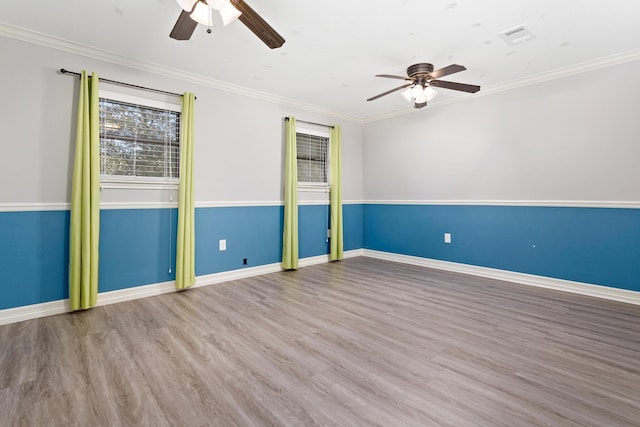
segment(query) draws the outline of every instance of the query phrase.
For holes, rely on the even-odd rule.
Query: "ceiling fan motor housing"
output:
[[[422,77],[426,77],[432,72],[434,68],[432,64],[428,63],[420,63],[412,65],[407,68],[407,73],[408,77],[413,78]]]

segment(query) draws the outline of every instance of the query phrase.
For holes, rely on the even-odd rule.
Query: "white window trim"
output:
[[[329,193],[330,189],[331,151],[331,142],[330,133],[328,129],[319,130],[310,128],[303,125],[299,126],[296,122],[296,133],[301,133],[328,138],[327,157],[327,183],[307,182],[298,182],[298,190],[304,192],[316,192]]]
[[[143,177],[104,175],[100,175],[100,185],[101,189],[178,189],[179,185],[179,179],[173,178]]]
[[[312,192],[329,193],[330,191],[330,185],[328,184],[312,183],[307,183],[303,182],[298,184],[298,190],[302,192]]]
[[[140,105],[161,109],[173,111],[181,113],[181,104],[177,103],[172,103],[164,101],[141,97],[133,95],[103,90],[99,90],[99,98],[111,99],[116,101]]]
[[[155,190],[166,189],[178,189],[180,180],[176,178],[143,177],[129,176],[104,175],[100,175],[100,189],[151,189]],[[127,103],[161,109],[182,113],[181,104],[146,98],[128,94],[103,90],[99,90],[99,98],[107,99]]]

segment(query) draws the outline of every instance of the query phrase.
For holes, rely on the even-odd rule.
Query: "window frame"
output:
[[[101,173],[100,178],[101,188],[124,189],[177,189],[181,178],[136,176],[114,175],[106,175]],[[99,99],[105,99],[120,102],[176,112],[182,115],[182,107],[180,102],[171,102],[149,98],[123,93],[99,89]],[[181,141],[181,134],[178,139]],[[178,149],[182,146],[179,144]]]
[[[314,182],[298,181],[298,189],[304,191],[328,192],[330,188],[331,154],[331,139],[329,129],[325,129],[319,130],[304,126],[299,126],[296,123],[296,153],[298,145],[297,140],[297,133],[327,138],[327,152],[325,165],[327,170],[325,171],[327,180],[326,182]],[[298,159],[296,154],[296,163]]]

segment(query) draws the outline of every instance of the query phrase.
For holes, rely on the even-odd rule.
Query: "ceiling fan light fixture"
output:
[[[230,0],[207,0],[207,4],[212,8],[217,10],[221,10],[227,6],[228,5],[230,5]]]
[[[412,87],[410,87],[401,93],[401,94],[406,100],[408,102],[412,102],[413,98],[412,93]]]
[[[425,91],[426,101],[430,101],[434,99],[437,96],[438,92],[430,86],[425,87]]]
[[[418,98],[423,96],[424,94],[424,88],[421,84],[417,84],[413,86],[411,90],[412,97],[417,99]]]
[[[225,26],[236,20],[236,19],[243,13],[231,4],[230,0],[208,0],[207,2],[211,8],[218,10],[221,16],[223,24]]]
[[[235,8],[231,3],[227,2],[227,6],[226,6],[219,10],[222,20],[224,27],[237,19],[238,19],[242,12]]]
[[[421,84],[415,84],[402,92],[401,95],[409,102],[414,103],[414,108],[421,108],[425,106],[430,101],[436,97],[438,92],[430,86],[428,84],[424,86]]]
[[[213,25],[211,13],[212,12],[211,8],[207,6],[204,2],[198,1],[193,12],[189,15],[192,19],[200,24],[211,27]]]
[[[428,101],[427,97],[425,93],[423,93],[423,94],[416,98],[415,99],[415,103],[418,104],[426,103]]]
[[[191,9],[192,11],[194,4],[199,0],[176,0],[180,7],[184,10],[191,13]]]

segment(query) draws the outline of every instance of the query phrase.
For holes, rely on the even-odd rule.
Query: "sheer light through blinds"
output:
[[[166,110],[104,98],[100,98],[99,102],[100,114],[100,153],[101,175],[109,176],[166,178],[171,180],[179,178],[179,157],[180,113],[175,111]]]
[[[309,183],[327,183],[328,169],[328,150],[329,138],[296,132],[297,152],[297,160],[298,182]]]

